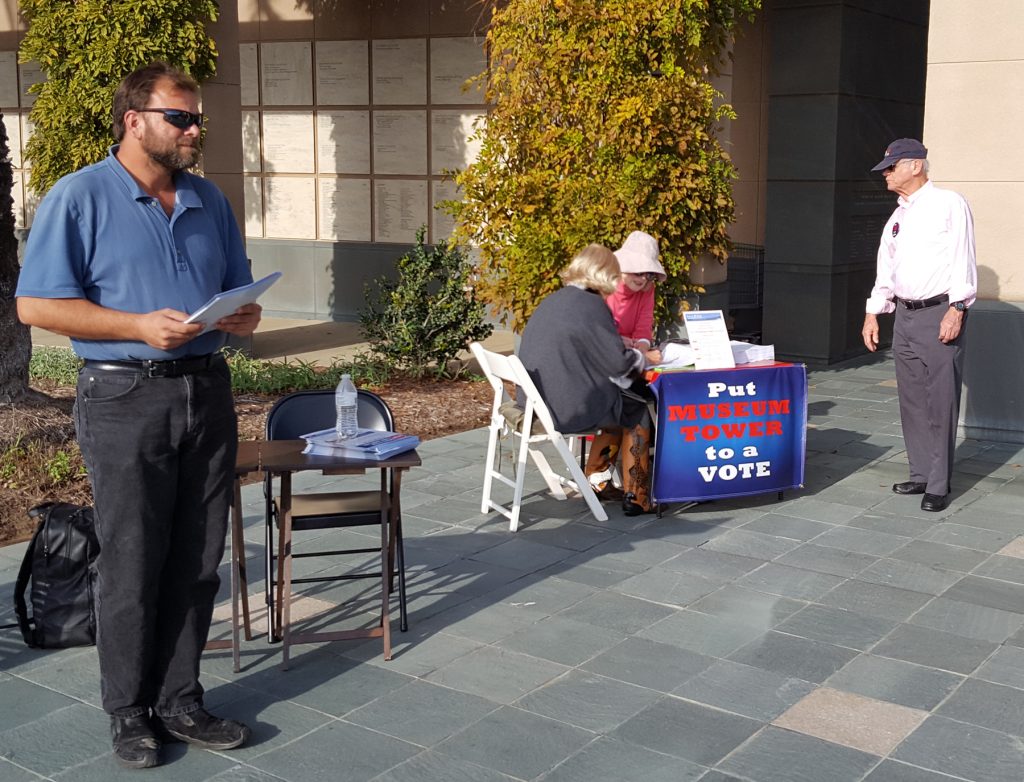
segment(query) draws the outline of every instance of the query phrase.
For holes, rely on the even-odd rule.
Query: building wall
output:
[[[1020,249],[1020,225],[1024,207],[1024,150],[1017,135],[1024,120],[1024,101],[1020,100],[1020,86],[1024,81],[1024,4],[1019,0],[987,0],[982,14],[978,5],[952,0],[931,0],[925,117],[923,141],[929,150],[931,177],[938,185],[961,192],[970,202],[975,221],[979,282],[979,302],[970,310],[961,418],[966,434],[1024,443],[1024,298],[1024,257]]]

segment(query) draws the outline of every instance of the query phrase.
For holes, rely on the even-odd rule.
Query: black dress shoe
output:
[[[111,715],[111,730],[113,742],[113,753],[117,762],[123,767],[132,769],[156,767],[159,763],[160,743],[156,737],[146,714],[126,718]]]
[[[942,511],[947,505],[947,501],[948,495],[938,495],[925,493],[922,499],[921,505],[921,509],[925,511],[935,512]]]
[[[909,481],[908,482],[899,483],[892,485],[892,491],[897,494],[904,495],[925,494],[927,483]]]
[[[205,749],[222,750],[237,748],[246,742],[250,735],[249,727],[240,722],[215,717],[201,708],[192,712],[169,717],[156,717],[158,727],[173,740],[182,741]]]
[[[635,502],[636,498],[635,494],[631,492],[626,492],[622,501],[622,506],[624,515],[632,517],[652,513],[654,512],[654,506],[650,509],[646,509],[640,504]]]

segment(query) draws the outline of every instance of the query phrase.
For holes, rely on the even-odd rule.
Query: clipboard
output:
[[[214,329],[217,321],[233,313],[241,306],[254,302],[283,275],[278,270],[255,282],[216,294],[201,307],[189,316],[184,322],[189,323],[201,322],[205,324],[204,329],[198,334],[204,334]]]

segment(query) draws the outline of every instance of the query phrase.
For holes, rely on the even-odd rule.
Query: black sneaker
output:
[[[159,755],[160,743],[156,737],[146,714],[130,717],[111,716],[111,730],[113,742],[113,753],[117,761],[121,766],[134,769],[156,767],[160,761]]]
[[[169,717],[156,717],[159,726],[171,739],[189,743],[204,749],[219,750],[227,750],[239,747],[247,741],[251,732],[248,726],[236,721],[218,718],[201,709],[192,712]]]

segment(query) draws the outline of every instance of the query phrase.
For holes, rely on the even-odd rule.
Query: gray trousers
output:
[[[964,313],[961,333],[955,341],[944,345],[938,338],[940,321],[948,310],[948,305],[941,304],[914,311],[897,304],[894,329],[893,345],[902,427],[909,463],[911,481],[927,484],[926,493],[944,496],[949,493],[953,466],[962,382],[962,371],[968,314]]]
[[[200,709],[204,690],[199,682],[199,664],[219,583],[218,568],[224,548],[237,440],[237,425],[227,364],[218,359],[209,369],[182,377],[150,379],[129,371],[80,370],[75,414],[79,440],[92,483],[100,551],[98,559],[98,647],[103,709],[112,714],[126,718],[153,711],[166,717]]]

